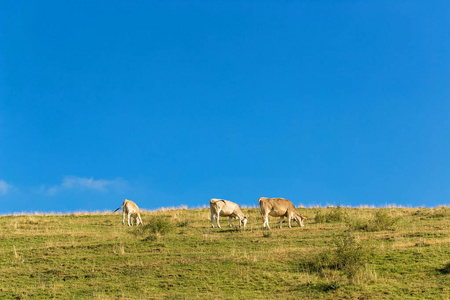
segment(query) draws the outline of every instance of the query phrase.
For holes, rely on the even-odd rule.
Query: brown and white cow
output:
[[[133,219],[134,217],[135,221],[137,227],[139,224],[143,225],[143,223],[140,215],[138,206],[132,201],[130,200],[125,199],[122,206],[118,208],[114,211],[114,213],[119,210],[123,208],[123,221],[122,223],[124,226],[125,222],[125,215],[129,216],[128,217],[128,226],[132,226],[133,226]],[[131,225],[130,224],[130,217],[132,217],[131,220]]]
[[[289,228],[291,228],[291,219],[293,219],[298,223],[300,227],[303,227],[303,220],[306,219],[301,214],[297,212],[292,202],[286,199],[282,198],[271,198],[261,197],[258,201],[259,208],[263,221],[263,227],[270,229],[268,215],[275,217],[280,217],[280,229],[282,226],[282,222],[286,216],[288,220]]]
[[[229,226],[232,227],[232,218],[239,219],[239,226],[240,228],[242,223],[245,228],[247,222],[247,218],[240,209],[239,205],[233,202],[226,200],[214,198],[210,200],[211,220],[212,228],[214,228],[214,218],[216,218],[218,228],[221,228],[219,221],[219,216],[229,216]]]

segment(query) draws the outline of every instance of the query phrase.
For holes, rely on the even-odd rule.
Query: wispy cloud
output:
[[[4,195],[10,190],[12,186],[5,181],[4,180],[0,180],[0,195]]]
[[[105,193],[112,189],[119,189],[125,187],[127,183],[125,180],[121,179],[108,180],[102,179],[86,178],[82,177],[70,176],[65,176],[61,184],[53,186],[47,188],[43,187],[42,191],[49,195],[54,195],[64,191],[73,190],[89,190],[94,191],[101,192]]]

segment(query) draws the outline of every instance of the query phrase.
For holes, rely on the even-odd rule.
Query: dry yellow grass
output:
[[[149,227],[138,229],[121,225],[121,215],[108,212],[57,214],[26,214],[0,217],[0,271],[2,275],[0,298],[21,298],[46,299],[51,298],[128,299],[157,298],[194,299],[232,299],[239,298],[262,299],[278,298],[329,299],[350,298],[391,299],[397,297],[423,299],[445,299],[448,295],[448,276],[445,272],[445,264],[450,262],[450,210],[447,206],[432,209],[395,207],[383,208],[360,207],[356,208],[340,207],[341,219],[318,223],[314,217],[319,213],[336,215],[336,207],[318,208],[298,208],[308,218],[303,229],[298,227],[277,229],[278,219],[272,218],[272,231],[262,230],[262,221],[256,208],[243,208],[244,213],[249,215],[249,223],[246,229],[230,228],[210,229],[209,208],[187,209],[183,207],[141,212],[144,223],[150,226],[151,220],[166,220],[171,227],[160,232],[151,232]],[[343,270],[324,267],[318,272],[307,263],[317,258],[319,253],[336,250],[335,240],[350,232],[354,236],[355,242],[370,248],[373,254],[361,268],[356,270],[350,279]],[[378,210],[398,220],[389,230],[376,231],[350,230],[349,224],[355,219],[370,223]]]

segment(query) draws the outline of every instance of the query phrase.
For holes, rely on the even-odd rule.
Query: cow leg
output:
[[[214,213],[211,212],[211,223],[213,229],[214,227],[214,220],[215,216]]]
[[[282,227],[282,222],[284,221],[284,217],[280,217],[280,221],[279,226],[280,230]]]
[[[128,226],[130,226],[130,221],[131,215],[132,214],[128,213]]]
[[[288,223],[290,229],[291,227],[291,216],[288,217]]]
[[[125,213],[123,210],[123,220],[122,225],[124,225],[125,221]]]
[[[232,217],[229,217],[229,227],[232,227]]]
[[[219,221],[220,211],[219,211],[216,216],[216,220],[218,228],[221,228]]]
[[[139,222],[138,224],[137,222],[137,225],[141,224],[142,226],[143,224],[140,214],[137,214]]]
[[[270,229],[268,215],[267,213],[264,217],[264,226],[263,226],[265,229],[266,225],[268,229]]]

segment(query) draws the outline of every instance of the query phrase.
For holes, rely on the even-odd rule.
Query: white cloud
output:
[[[66,176],[60,185],[56,185],[49,188],[42,188],[46,193],[50,195],[54,195],[63,191],[72,190],[91,190],[99,192],[107,192],[111,189],[115,189],[122,188],[127,185],[125,180],[119,179],[110,180],[100,179],[96,180],[93,178],[87,178],[71,176]]]
[[[12,186],[7,183],[3,180],[0,180],[0,195],[5,195],[8,191],[9,190],[10,190]]]

